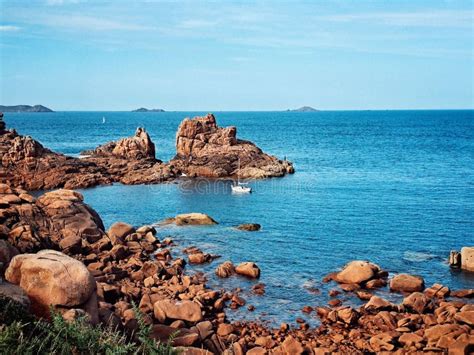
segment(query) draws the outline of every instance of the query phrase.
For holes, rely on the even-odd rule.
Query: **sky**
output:
[[[126,111],[141,107],[160,108],[171,111],[280,110],[308,105],[323,110],[407,109],[451,109],[474,108],[474,1],[401,1],[365,0],[212,2],[208,1],[140,1],[22,0],[8,1],[0,0],[0,105],[42,104],[56,110],[109,110]]]

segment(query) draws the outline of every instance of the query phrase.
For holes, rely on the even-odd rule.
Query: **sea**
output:
[[[227,310],[230,320],[256,320],[273,326],[285,321],[294,324],[298,317],[317,324],[316,316],[302,313],[302,306],[324,306],[329,299],[327,291],[338,286],[321,282],[324,276],[343,267],[346,262],[356,259],[370,260],[389,272],[422,275],[428,287],[436,282],[454,289],[474,287],[474,274],[451,269],[447,262],[450,251],[474,245],[474,110],[420,110],[416,111],[339,111],[301,112],[214,112],[219,126],[236,126],[238,137],[255,143],[266,152],[293,161],[297,173],[288,176],[249,182],[254,192],[246,195],[232,195],[229,180],[196,180],[184,178],[172,183],[130,186],[118,184],[81,190],[87,203],[99,213],[107,227],[119,220],[138,226],[155,223],[180,213],[203,212],[218,221],[219,225],[202,227],[158,227],[158,238],[172,237],[177,244],[172,254],[182,257],[182,248],[195,245],[205,252],[221,256],[210,264],[186,267],[190,273],[205,272],[210,287],[229,290],[241,288],[241,296],[256,309],[252,313],[244,307],[238,310]],[[156,146],[157,158],[167,161],[174,156],[176,132],[181,120],[208,112],[133,113],[129,112],[56,112],[52,113],[11,113],[5,115],[6,124],[24,135],[30,135],[52,150],[73,156],[109,141],[133,135],[137,127],[145,127]],[[227,260],[234,262],[253,261],[262,269],[258,282],[237,277],[221,280],[213,274],[217,264]],[[233,227],[242,223],[259,223],[263,227],[257,232],[241,232]],[[262,296],[253,295],[250,288],[257,283],[265,283],[267,292]],[[347,293],[338,296],[345,304],[358,305],[360,301]],[[402,298],[384,289],[376,292],[396,302]]]

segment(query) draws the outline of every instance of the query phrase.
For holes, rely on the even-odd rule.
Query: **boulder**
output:
[[[218,223],[214,219],[207,215],[202,213],[189,213],[185,214],[180,214],[173,218],[170,218],[161,223],[166,224],[173,223],[178,226],[193,225],[214,225]]]
[[[187,118],[180,124],[176,137],[176,155],[170,163],[190,176],[213,177],[213,178],[226,177],[255,178],[261,178],[279,176],[294,172],[292,163],[266,154],[252,142],[237,139],[237,129],[233,127],[222,128],[218,127],[214,115],[209,114],[203,117]]]
[[[462,324],[466,324],[470,326],[470,327],[474,327],[474,310],[469,310],[471,311],[462,311],[456,314],[454,317],[455,320]]]
[[[414,292],[423,291],[424,287],[424,282],[423,278],[419,276],[415,276],[407,274],[399,274],[394,276],[390,283],[390,290],[398,292]]]
[[[418,313],[424,313],[427,308],[428,308],[430,304],[430,300],[422,293],[418,292],[415,292],[409,295],[410,296],[405,297],[402,304],[407,308],[412,311]]]
[[[135,232],[135,228],[132,226],[126,223],[122,222],[116,222],[111,226],[107,232],[108,235],[113,244],[122,244],[124,241],[126,236]]]
[[[461,268],[468,271],[474,271],[474,247],[463,247],[461,250]]]
[[[256,263],[250,262],[244,262],[240,264],[235,268],[235,272],[240,275],[245,276],[249,278],[259,278],[260,276],[260,270]]]
[[[216,269],[215,273],[218,277],[225,278],[226,278],[234,274],[235,272],[235,268],[231,261],[225,261],[225,262],[219,265]]]
[[[335,276],[335,280],[340,283],[349,284],[360,284],[368,281],[374,278],[380,270],[380,267],[367,261],[355,260],[357,261],[352,261],[345,266],[342,271]]]
[[[236,227],[238,230],[247,231],[256,231],[260,230],[261,226],[260,224],[252,223],[248,223],[246,224],[242,224]]]
[[[450,293],[450,289],[447,287],[437,283],[435,283],[424,291],[425,295],[430,298],[443,298],[447,297]]]
[[[391,310],[395,308],[395,305],[388,301],[380,297],[373,295],[368,302],[365,304],[364,309],[368,311],[374,311]]]
[[[303,354],[304,350],[304,349],[301,343],[292,336],[290,335],[285,338],[285,339],[282,344],[282,348],[286,354],[294,354],[296,355]]]
[[[62,253],[51,250],[43,250],[35,254],[21,254],[14,257],[6,271],[5,276],[8,281],[19,286],[26,292],[32,303],[32,307],[35,313],[39,315],[48,315],[50,305],[64,307],[75,308],[86,303],[95,293],[96,284],[92,276],[86,267],[80,262]]]
[[[169,341],[171,336],[174,335],[172,343],[173,346],[184,346],[186,347],[191,346],[196,343],[199,339],[198,333],[185,328],[180,329],[178,330],[172,327],[160,324],[156,324],[152,326],[151,331],[150,337],[161,342],[165,344]]]
[[[202,311],[200,305],[192,301],[186,300],[180,301],[176,301],[168,299],[163,299],[165,300],[160,300],[154,303],[154,312],[155,318],[161,322],[167,319],[180,320],[191,322],[199,322],[202,318]]]

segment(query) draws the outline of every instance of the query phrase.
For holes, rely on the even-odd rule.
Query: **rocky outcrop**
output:
[[[96,157],[109,157],[122,158],[134,160],[139,159],[155,159],[155,146],[150,137],[144,128],[138,127],[134,136],[122,139],[117,142],[113,141],[100,146],[93,150],[81,152],[84,155],[90,155]]]
[[[147,184],[163,182],[174,178],[175,174],[168,165],[155,158],[155,147],[148,134],[142,128],[138,128],[134,136],[100,146],[95,150],[88,152],[90,156],[82,159],[75,158],[56,153],[42,146],[39,142],[28,136],[21,136],[14,130],[7,130],[0,129],[0,152],[1,159],[0,182],[30,190],[44,190],[56,188],[84,188],[120,182],[126,184]]]
[[[292,163],[266,154],[252,142],[237,139],[237,127],[228,127],[224,128],[218,127],[214,115],[209,114],[205,116],[185,119],[179,127],[176,137],[176,147],[177,153],[175,157],[170,163],[189,176],[209,177],[213,178],[230,177],[250,178],[255,179],[278,176],[294,172]]]
[[[85,188],[117,182],[125,184],[152,184],[172,180],[183,172],[189,176],[259,178],[279,176],[294,172],[292,163],[264,153],[251,142],[236,139],[236,127],[221,128],[217,126],[214,116],[210,115],[193,119],[185,119],[180,126],[177,135],[177,156],[167,164],[155,158],[155,146],[145,129],[139,127],[134,136],[107,143],[92,150],[83,152],[83,158],[74,158],[53,152],[31,137],[19,135],[15,130],[6,130],[4,122],[0,119],[0,152],[1,159],[0,182],[30,190],[45,190],[57,188]]]
[[[8,198],[11,203],[0,204],[0,221],[2,225],[0,232],[0,238],[7,238],[11,244],[18,248],[20,252],[29,253],[44,249],[53,248],[71,254],[79,253],[105,236],[103,223],[99,215],[84,202],[81,193],[69,190],[58,190],[46,193],[37,200],[22,190],[10,188],[6,185],[0,183],[0,200]]]
[[[32,308],[36,315],[49,316],[49,309],[51,305],[63,308],[74,308],[83,306],[88,302],[95,293],[95,282],[92,276],[84,265],[80,262],[62,253],[51,250],[42,250],[35,254],[21,254],[14,257],[5,273],[6,280],[21,287],[25,291],[32,303]],[[95,311],[97,314],[97,302],[95,299]]]
[[[453,250],[450,253],[449,258],[449,262],[450,266],[456,268],[460,268],[467,271],[474,271],[474,247],[463,247],[460,252]]]
[[[74,188],[95,186],[101,184],[109,184],[114,181],[109,175],[106,170],[93,163],[83,160],[68,157],[61,154],[55,153],[44,147],[37,141],[30,137],[18,135],[16,131],[12,130],[0,132],[0,151],[1,159],[0,182],[6,183],[13,186],[22,187],[31,190],[50,189],[60,187],[70,187]]]

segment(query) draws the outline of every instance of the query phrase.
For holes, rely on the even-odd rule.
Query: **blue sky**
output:
[[[0,104],[43,104],[56,110],[130,110],[141,106],[163,108],[167,110],[279,110],[307,105],[322,109],[372,109],[473,108],[474,57],[473,1],[344,1],[340,0],[292,2],[273,1],[219,2],[190,1],[184,2],[138,1],[83,1],[77,0],[1,1],[0,30]]]

